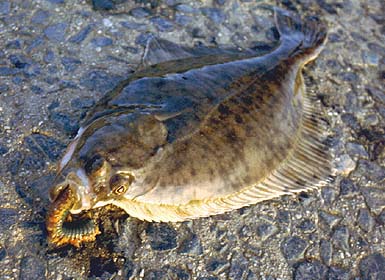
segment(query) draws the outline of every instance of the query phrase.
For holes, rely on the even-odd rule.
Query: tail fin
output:
[[[327,35],[327,30],[325,25],[315,18],[306,18],[303,22],[299,17],[299,16],[291,12],[278,8],[274,8],[276,26],[280,35],[281,44],[285,47],[291,49],[290,56],[294,56],[299,54],[317,56],[326,41]],[[313,58],[309,58],[310,61]]]

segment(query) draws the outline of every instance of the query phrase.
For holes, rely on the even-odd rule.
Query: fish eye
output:
[[[110,188],[112,192],[113,193],[117,195],[121,195],[125,193],[131,184],[133,180],[133,176],[128,174],[114,174],[110,179],[109,184],[110,182]]]
[[[89,175],[98,171],[103,167],[104,163],[105,160],[99,155],[95,155],[86,161],[84,168],[86,173],[87,174]]]

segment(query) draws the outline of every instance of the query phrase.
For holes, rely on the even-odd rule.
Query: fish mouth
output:
[[[63,183],[58,185],[51,189],[50,196],[52,202],[48,210],[46,225],[49,242],[57,246],[70,244],[76,247],[80,247],[81,243],[86,242],[94,241],[96,237],[100,232],[94,219],[87,213],[80,213],[83,215],[73,215],[79,213],[86,209],[90,209],[89,198],[76,180],[72,179],[76,177],[67,176],[67,178]]]

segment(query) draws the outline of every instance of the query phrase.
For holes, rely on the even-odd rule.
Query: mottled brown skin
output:
[[[181,221],[231,210],[285,193],[296,192],[306,185],[306,179],[317,181],[319,174],[302,165],[324,155],[318,142],[306,134],[308,130],[318,131],[318,123],[308,114],[312,109],[306,104],[301,73],[302,67],[318,55],[326,38],[326,31],[322,26],[310,21],[303,25],[297,17],[286,11],[276,10],[276,22],[281,35],[281,43],[275,50],[262,56],[251,53],[232,53],[205,49],[197,54],[191,49],[181,48],[166,42],[159,42],[151,55],[158,63],[137,72],[104,97],[88,115],[79,134],[61,163],[60,172],[67,175],[67,179],[55,188],[59,191],[68,183],[77,193],[77,201],[71,207],[66,201],[58,202],[59,209],[69,208],[73,213],[112,203],[122,208],[129,214],[140,219],[152,221]],[[170,46],[180,56],[174,61],[160,62],[165,51],[161,44]],[[277,184],[275,176],[280,176],[282,182]],[[293,160],[293,167],[285,163]],[[327,163],[320,160],[321,166]]]

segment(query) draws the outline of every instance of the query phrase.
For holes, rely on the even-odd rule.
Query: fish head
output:
[[[63,180],[52,187],[50,197],[53,202],[63,190],[69,187],[76,196],[69,212],[76,214],[82,211],[104,206],[108,204],[114,204],[114,201],[126,198],[132,198],[139,194],[147,191],[151,186],[149,179],[154,177],[148,174],[149,166],[153,165],[167,141],[167,130],[162,122],[149,115],[132,118],[125,118],[121,116],[108,121],[102,126],[87,131],[76,139],[77,143],[70,160],[66,162],[64,168],[59,171]],[[66,154],[63,158],[69,157]]]

